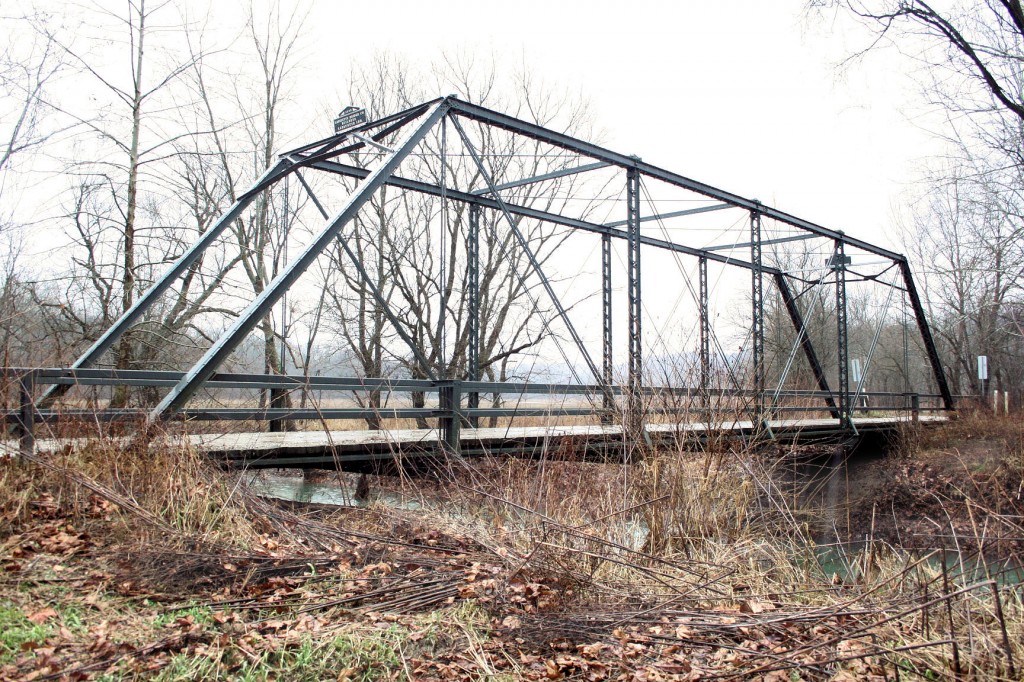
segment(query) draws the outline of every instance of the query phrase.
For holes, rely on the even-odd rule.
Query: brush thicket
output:
[[[94,509],[98,500],[113,512],[123,514],[126,528],[140,540],[148,533],[179,534],[192,538],[237,544],[254,535],[253,522],[247,518],[245,499],[249,493],[235,476],[226,475],[184,441],[148,431],[131,437],[79,436],[52,452],[37,454],[26,460],[20,457],[0,459],[0,512],[4,524],[20,522],[42,500],[73,517]]]

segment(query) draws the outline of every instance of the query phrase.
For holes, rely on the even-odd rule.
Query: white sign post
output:
[[[864,387],[863,383],[862,364],[859,358],[852,359],[852,376],[853,380],[857,386],[857,390],[861,395],[862,406],[866,408],[868,407],[868,398],[867,394],[863,392]]]
[[[988,357],[984,355],[977,356],[978,376],[982,401],[984,402],[987,394],[988,366]]]

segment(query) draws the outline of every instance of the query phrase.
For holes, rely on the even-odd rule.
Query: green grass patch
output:
[[[176,621],[181,618],[187,618],[191,616],[195,623],[202,626],[210,626],[213,622],[213,610],[205,606],[192,606],[180,609],[158,614],[154,620],[154,626],[162,628]]]
[[[18,609],[9,605],[0,605],[0,665],[12,662],[24,651],[32,645],[40,645],[51,635],[51,626],[33,623]]]
[[[410,635],[407,630],[399,626],[392,626],[386,629],[353,631],[330,639],[315,639],[311,636],[305,636],[296,643],[283,643],[279,648],[259,652],[253,660],[234,647],[227,647],[207,656],[181,654],[173,657],[154,679],[164,682],[183,682],[197,679],[248,682],[330,679],[336,679],[342,671],[347,672],[347,678],[353,682],[367,682],[390,677],[391,671],[403,664],[398,652],[400,643]]]

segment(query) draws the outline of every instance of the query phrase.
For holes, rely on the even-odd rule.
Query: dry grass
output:
[[[803,508],[776,468],[779,452],[721,439],[696,452],[682,445],[653,451],[635,442],[604,464],[571,461],[572,452],[549,452],[538,460],[488,459],[476,462],[453,461],[432,489],[433,508],[411,514],[382,508],[314,517],[282,510],[250,496],[235,478],[210,468],[197,454],[170,444],[154,448],[151,435],[128,442],[95,439],[89,446],[31,462],[0,462],[0,534],[29,523],[43,502],[67,515],[93,518],[97,495],[114,509],[106,525],[123,539],[178,553],[177,563],[213,573],[269,536],[297,572],[316,588],[301,598],[326,603],[346,598],[315,577],[338,563],[337,552],[351,538],[363,538],[360,560],[372,566],[394,540],[410,545],[466,536],[484,557],[465,562],[474,579],[436,565],[446,594],[483,603],[492,617],[488,627],[458,640],[474,644],[481,676],[500,668],[485,642],[492,640],[497,648],[520,647],[523,658],[501,669],[512,678],[533,676],[532,656],[541,656],[539,679],[566,677],[583,668],[559,669],[557,643],[571,652],[602,644],[634,670],[683,651],[692,670],[733,677],[852,679],[899,672],[929,678],[1019,678],[1024,658],[1024,606],[1021,587],[1008,584],[990,563],[967,551],[947,556],[904,551],[870,535],[861,547],[817,548],[808,522],[820,510]],[[900,462],[913,464],[935,455],[922,445],[966,441],[1002,444],[1003,473],[1020,472],[1019,426],[978,415],[949,426],[944,436],[908,432]],[[974,525],[954,529],[983,541],[998,517],[1014,522],[1008,508],[991,509],[988,500],[967,489]],[[413,581],[405,594],[385,596],[387,605],[428,598]],[[309,633],[304,645],[314,658],[327,642]],[[415,649],[407,627],[388,646]],[[179,660],[182,670],[207,671],[199,657]],[[256,596],[250,608],[279,609],[270,597]],[[1002,525],[1000,532],[1024,538],[1019,526]],[[169,578],[166,562],[149,579]],[[422,480],[406,480],[405,485],[421,489]],[[555,672],[543,667],[548,656],[555,662]],[[936,508],[953,513],[948,499]],[[633,660],[622,652],[640,646]],[[306,608],[297,599],[288,609]]]
[[[128,533],[145,541],[148,534],[180,536],[212,543],[238,544],[255,535],[252,524],[245,511],[247,491],[182,441],[151,433],[127,438],[91,438],[74,447],[68,445],[51,454],[34,456],[31,461],[12,458],[0,458],[0,524],[18,523],[30,516],[32,502],[42,498],[51,499],[59,511],[74,514],[89,508],[96,495],[115,505],[131,521]]]
[[[630,622],[638,613],[671,621],[671,613],[719,613],[738,604],[741,612],[809,610],[820,628],[816,639],[786,650],[782,661],[742,669],[743,676],[795,669],[846,672],[856,677],[898,670],[928,677],[1018,679],[1024,652],[1024,564],[1014,552],[1005,565],[994,561],[998,553],[1023,542],[1019,424],[974,415],[930,434],[918,431],[902,435],[900,462],[922,463],[934,455],[921,444],[971,440],[988,443],[971,457],[961,457],[959,499],[938,498],[934,522],[947,522],[957,503],[970,514],[971,524],[949,528],[955,552],[905,550],[874,537],[873,525],[856,529],[863,542],[833,548],[816,546],[810,520],[822,521],[821,494],[794,493],[772,460],[780,453],[743,447],[692,452],[681,449],[623,453],[620,463],[588,464],[561,461],[561,455],[536,461],[497,461],[460,473],[444,488],[444,496],[474,519],[486,519],[470,528],[483,543],[510,548],[523,570],[553,574],[559,584],[570,585],[594,615],[586,627]],[[561,627],[583,629],[582,621],[569,620]],[[813,508],[800,508],[802,499],[818,500]],[[998,498],[983,492],[995,490],[997,478],[1002,486]],[[994,543],[996,528],[1008,542]]]

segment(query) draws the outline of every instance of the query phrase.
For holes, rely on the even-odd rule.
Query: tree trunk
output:
[[[145,27],[145,0],[140,0],[139,10],[138,41],[135,57],[132,110],[132,127],[129,163],[128,191],[124,231],[123,250],[122,313],[130,309],[134,302],[135,272],[135,224],[138,192],[139,146],[142,102],[143,98],[142,85]],[[116,367],[120,369],[131,369],[133,354],[133,336],[129,330],[123,334],[118,345]],[[127,405],[130,395],[129,386],[120,385],[115,388],[110,407],[120,408]]]

